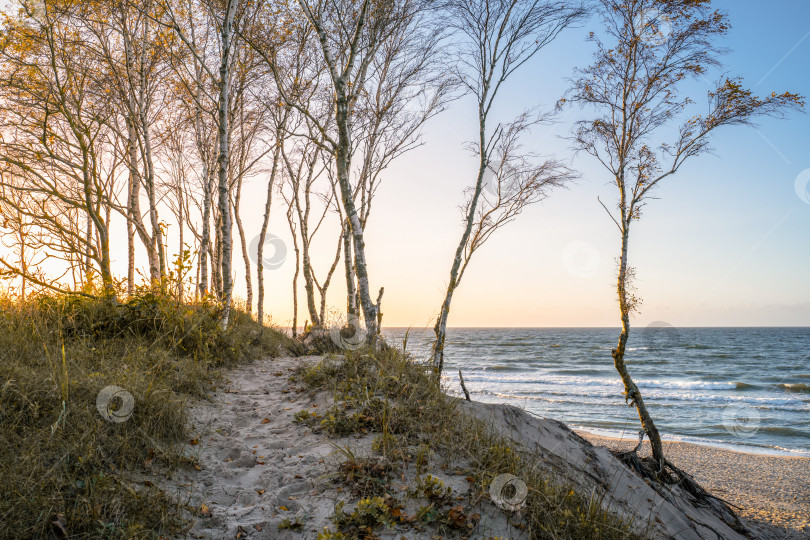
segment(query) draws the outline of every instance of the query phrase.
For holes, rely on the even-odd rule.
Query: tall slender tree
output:
[[[519,149],[520,140],[542,117],[533,112],[521,114],[511,122],[491,125],[490,115],[499,91],[510,76],[533,57],[562,31],[585,15],[583,9],[563,2],[542,2],[534,0],[449,0],[446,5],[448,22],[453,30],[457,45],[454,52],[451,71],[461,86],[476,98],[478,127],[477,141],[472,145],[478,158],[476,178],[464,207],[464,227],[452,263],[446,290],[434,328],[433,364],[437,375],[442,373],[448,319],[453,296],[472,255],[496,230],[510,221],[526,206],[543,198],[548,188],[564,183],[570,176],[570,172],[556,162],[530,163]],[[488,178],[493,180],[490,196],[482,195]],[[493,160],[493,154],[499,154],[498,160]]]
[[[636,408],[644,432],[650,440],[652,451],[652,477],[666,479],[665,467],[672,466],[665,459],[660,435],[638,387],[629,373],[625,358],[631,330],[631,316],[638,308],[639,300],[634,291],[632,280],[634,273],[629,261],[630,227],[641,218],[643,208],[661,182],[674,175],[687,160],[710,150],[709,138],[719,127],[751,124],[757,116],[782,116],[788,110],[803,107],[803,98],[788,92],[757,98],[736,79],[724,79],[708,92],[708,104],[703,113],[681,119],[694,100],[683,90],[684,82],[696,78],[704,80],[708,69],[720,66],[717,41],[729,28],[727,15],[711,10],[709,0],[600,0],[601,14],[604,20],[604,32],[591,38],[596,47],[594,64],[576,73],[569,99],[584,107],[591,117],[576,124],[575,143],[578,148],[595,157],[609,173],[618,191],[618,201],[612,211],[605,207],[620,234],[621,246],[618,260],[617,293],[622,327],[617,345],[612,351],[614,365],[624,385],[626,402]],[[679,124],[674,140],[667,142],[668,133]]]

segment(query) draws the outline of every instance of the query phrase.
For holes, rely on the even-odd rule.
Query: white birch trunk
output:
[[[222,56],[219,72],[220,77],[219,86],[218,125],[218,183],[219,207],[221,226],[221,238],[222,256],[221,261],[223,310],[221,324],[223,329],[227,328],[229,320],[232,296],[232,228],[230,208],[228,173],[229,149],[229,116],[230,66],[232,39],[232,27],[235,14],[237,0],[229,0],[227,4],[221,31]]]
[[[486,150],[486,114],[483,108],[487,93],[484,93],[479,103],[479,150],[480,158],[478,174],[474,192],[467,212],[464,231],[457,247],[450,273],[446,294],[434,327],[435,341],[433,349],[433,363],[437,378],[441,375],[443,369],[444,349],[446,338],[447,322],[454,291],[458,284],[459,275],[465,248],[469,240],[475,220],[475,213],[482,189],[483,180],[488,163],[488,158]]]

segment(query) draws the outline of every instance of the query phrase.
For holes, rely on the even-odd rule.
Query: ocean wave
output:
[[[659,405],[670,405],[676,407],[682,407],[684,403],[692,405],[699,404],[704,407],[709,407],[736,404],[769,411],[802,412],[810,411],[810,403],[796,398],[752,395],[748,393],[738,395],[730,394],[703,394],[692,392],[673,392],[668,389],[642,388],[646,399]],[[609,406],[612,400],[619,400],[615,403],[620,405],[621,385],[599,388],[591,387],[586,391],[573,387],[558,387],[552,386],[528,388],[525,386],[519,389],[505,385],[483,385],[467,381],[470,392],[493,395],[497,394],[509,399],[530,399],[567,402],[573,405],[598,402]]]
[[[787,392],[794,393],[810,393],[810,385],[803,383],[782,383],[777,386]]]
[[[616,377],[604,377],[578,376],[574,373],[539,377],[535,378],[527,377],[518,378],[508,377],[489,377],[479,372],[469,375],[466,379],[470,382],[492,383],[499,384],[535,384],[585,387],[615,387],[621,385],[621,381]],[[757,388],[754,384],[742,382],[726,381],[665,380],[658,379],[648,380],[640,379],[635,382],[639,387],[646,388],[686,390],[747,390]]]

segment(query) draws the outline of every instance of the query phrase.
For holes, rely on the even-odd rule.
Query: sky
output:
[[[667,323],[676,326],[810,326],[810,115],[796,113],[783,120],[764,119],[755,127],[733,127],[718,131],[713,139],[714,153],[691,160],[661,186],[632,231],[629,258],[637,273],[636,285],[643,302],[633,324]],[[612,206],[617,194],[606,172],[589,155],[575,155],[565,137],[582,112],[568,108],[552,126],[538,128],[524,142],[527,149],[567,161],[583,175],[567,189],[558,190],[496,234],[475,256],[455,294],[448,325],[466,327],[558,327],[619,326],[615,286],[615,262],[620,240],[617,229],[597,201],[597,196]],[[431,327],[443,298],[455,248],[462,232],[460,209],[464,189],[474,182],[478,163],[462,145],[478,134],[475,101],[462,98],[425,127],[422,146],[398,159],[385,173],[365,235],[372,291],[385,287],[382,308],[384,326]],[[709,81],[724,75],[739,76],[758,94],[787,90],[810,96],[810,1],[715,0],[712,5],[729,13],[732,27],[723,44],[729,48],[722,73],[711,74]],[[551,108],[565,92],[574,67],[585,67],[592,61],[593,45],[585,40],[591,30],[599,32],[600,21],[596,17],[579,27],[567,30],[508,81],[496,103],[495,119],[506,120],[527,108],[539,105]],[[278,268],[266,271],[266,311],[277,325],[289,326],[292,316],[293,247],[280,198],[276,196],[269,231],[279,237]],[[258,236],[267,180],[256,176],[244,186],[244,224],[249,239]],[[334,255],[335,230],[326,230],[312,255],[323,276]],[[340,266],[327,298],[330,308],[345,310],[345,287]],[[236,296],[244,296],[244,269],[237,243],[235,252]],[[126,242],[112,245],[116,267],[125,274]],[[710,86],[706,80],[690,84],[689,91],[701,104]],[[299,306],[299,325],[306,317],[304,303]],[[299,300],[305,296],[299,279]]]
[[[642,326],[658,320],[676,326],[810,326],[810,195],[796,187],[797,179],[805,188],[810,177],[810,115],[794,114],[785,120],[764,120],[755,128],[730,128],[716,132],[714,154],[696,158],[660,188],[631,235],[630,262],[637,270],[637,289],[644,301],[634,323]],[[596,200],[614,201],[617,193],[608,176],[589,155],[574,156],[572,163],[583,175],[570,189],[557,191],[502,230],[477,253],[455,295],[449,325],[489,327],[618,326],[618,312],[615,289],[615,260],[620,242],[617,229]],[[423,146],[390,167],[366,233],[372,288],[385,287],[383,324],[393,326],[430,327],[443,298],[453,254],[461,232],[460,200],[463,189],[475,180],[476,162],[461,145],[476,134],[475,105],[471,100],[462,100],[426,127]],[[787,90],[810,95],[810,3],[802,0],[772,2],[725,0],[712,3],[729,13],[733,27],[724,43],[732,51],[724,57],[724,73],[741,76],[749,87],[761,94]],[[565,32],[512,79],[500,97],[498,111],[504,119],[533,104],[552,106],[565,91],[572,68],[590,64],[594,47],[584,39],[590,30],[598,30],[598,18]],[[562,139],[580,112],[573,108],[552,128],[538,131],[526,147],[566,160],[572,156],[569,142]],[[273,304],[272,313],[279,322],[289,318],[289,309]],[[701,100],[710,85],[702,81],[689,88]],[[283,285],[272,292],[284,296]]]

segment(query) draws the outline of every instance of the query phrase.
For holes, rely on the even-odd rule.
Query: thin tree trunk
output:
[[[347,289],[347,318],[351,321],[356,320],[358,316],[357,305],[357,296],[355,284],[354,265],[353,266],[352,248],[350,227],[349,222],[345,220],[343,230],[343,238],[344,260]]]
[[[217,210],[214,217],[214,229],[215,233],[213,249],[210,255],[212,263],[211,272],[212,285],[216,296],[220,301],[223,299],[222,262],[222,223],[219,210],[219,205],[217,202]]]
[[[129,169],[128,194],[128,221],[127,225],[129,238],[128,283],[129,295],[134,291],[135,269],[135,255],[134,234],[137,233],[147,252],[151,280],[153,284],[159,277],[159,264],[153,241],[154,233],[150,236],[145,228],[140,207],[140,191],[143,180],[139,167],[138,158],[138,136],[135,122],[143,123],[144,115],[140,112],[143,105],[143,89],[136,97],[136,83],[141,89],[145,81],[142,77],[135,79],[136,70],[134,62],[134,52],[126,18],[126,9],[122,3],[122,26],[125,30],[122,34],[125,51],[125,61],[129,84],[128,93],[128,108],[126,117],[128,145],[127,165]],[[143,72],[143,57],[141,57],[140,71]],[[130,233],[130,228],[135,229]]]
[[[24,218],[18,208],[17,215],[17,219],[19,223],[19,230],[20,252],[21,282],[21,298],[24,303],[26,299],[26,289],[28,270],[28,265],[27,265],[25,248],[26,244]]]
[[[630,315],[631,307],[629,303],[627,288],[628,254],[630,219],[626,217],[626,213],[622,204],[623,223],[621,252],[619,272],[617,282],[617,290],[621,314],[622,328],[616,348],[612,350],[614,365],[622,380],[625,388],[625,397],[629,404],[636,407],[642,427],[650,440],[653,458],[658,466],[658,474],[662,473],[665,461],[660,435],[647,409],[641,394],[631,377],[624,361],[626,346],[630,333]]]
[[[447,324],[452,298],[458,283],[459,275],[465,248],[469,239],[475,220],[475,214],[482,189],[483,178],[488,164],[486,137],[486,115],[483,109],[486,93],[479,103],[479,149],[480,157],[479,170],[475,188],[466,217],[465,228],[457,248],[451,269],[446,294],[434,327],[435,341],[433,349],[433,363],[437,378],[442,375]]]
[[[353,194],[349,178],[351,163],[351,140],[349,110],[349,105],[345,91],[345,83],[340,79],[335,83],[337,96],[336,111],[336,123],[338,127],[338,145],[336,155],[336,167],[342,202],[351,231],[354,260],[354,273],[357,283],[357,290],[370,342],[374,340],[377,334],[377,316],[376,307],[371,297],[365,251],[364,234],[353,198]]]
[[[263,256],[264,240],[268,230],[272,199],[273,188],[279,159],[280,150],[280,146],[277,145],[273,155],[273,164],[267,188],[267,194],[262,224],[259,239],[257,253],[257,316],[260,324],[264,325],[264,277]]]
[[[150,236],[147,232],[143,222],[140,205],[140,190],[142,179],[138,166],[137,143],[137,136],[134,119],[128,119],[128,158],[129,176],[128,211],[129,217],[128,222],[138,234],[147,252],[151,280],[153,285],[159,278],[159,262],[154,243],[154,233]],[[134,281],[134,241],[132,251],[132,276]],[[133,97],[131,108],[136,107]]]
[[[343,238],[342,232],[338,237],[338,240],[335,257],[325,280],[323,286],[319,286],[320,300],[320,307],[319,318],[322,325],[325,324],[326,310],[326,294],[332,278],[339,263]]]
[[[293,302],[292,336],[297,337],[298,298],[297,282],[300,271],[300,249],[298,243],[293,221],[291,207],[288,211],[287,216],[292,234],[294,253],[295,251],[295,269],[292,282]],[[304,330],[306,333],[306,328]]]
[[[202,231],[199,252],[200,264],[199,289],[200,293],[203,297],[207,296],[209,292],[209,280],[208,261],[211,241],[210,236],[211,209],[212,203],[212,196],[211,181],[209,177],[209,170],[207,162],[204,161],[203,166],[204,190]]]
[[[183,273],[185,261],[184,256],[184,207],[182,186],[179,184],[178,189],[179,224],[179,248],[178,252],[179,262],[177,270],[178,273],[177,278],[177,293],[178,299],[181,303],[184,298]]]
[[[241,175],[238,181],[234,205],[234,219],[236,223],[240,239],[241,248],[243,259],[245,265],[246,295],[246,305],[248,314],[252,316],[253,296],[250,260],[244,230],[241,219],[240,212],[240,208],[242,184],[242,178]]]
[[[228,176],[229,146],[229,114],[230,70],[232,27],[235,14],[237,0],[230,0],[227,4],[221,31],[222,49],[222,57],[219,71],[220,79],[220,88],[218,118],[218,141],[219,145],[218,164],[218,185],[222,255],[221,263],[222,279],[222,294],[223,310],[221,322],[222,329],[227,328],[229,319],[232,293],[232,277],[231,273],[232,253],[232,231]]]
[[[315,291],[313,271],[310,255],[310,243],[308,223],[310,210],[309,189],[309,182],[307,182],[305,193],[305,207],[303,213],[301,209],[300,202],[299,190],[296,189],[295,198],[295,203],[301,227],[301,237],[302,261],[305,286],[307,307],[313,326],[319,326],[321,323],[315,300]]]
[[[147,49],[146,45],[149,31],[148,17],[144,21],[140,70],[141,74],[138,102],[138,108],[142,139],[142,146],[147,194],[149,205],[149,216],[152,229],[152,239],[153,253],[157,254],[158,269],[150,268],[154,287],[157,278],[163,287],[162,279],[166,274],[166,265],[162,231],[159,220],[157,207],[154,164],[152,159],[151,136],[148,122],[146,89],[147,85],[145,68]]]
[[[92,219],[89,212],[89,207],[88,209],[88,213],[86,217],[86,235],[85,233],[86,251],[84,265],[84,281],[86,286],[90,286],[91,267],[91,250],[92,228]]]
[[[133,181],[131,177],[128,180],[128,192],[127,215],[127,293],[130,298],[134,295],[135,273],[135,228],[132,222],[133,216],[131,209],[132,207],[132,187]]]

